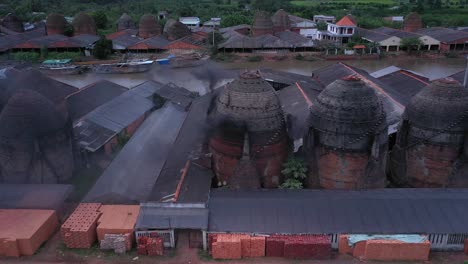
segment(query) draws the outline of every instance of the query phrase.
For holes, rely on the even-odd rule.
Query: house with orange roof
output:
[[[327,31],[320,31],[318,34],[318,40],[331,40],[341,44],[348,43],[350,39],[354,34],[356,32],[357,24],[356,20],[350,15],[346,15],[340,20],[336,23],[327,23]]]

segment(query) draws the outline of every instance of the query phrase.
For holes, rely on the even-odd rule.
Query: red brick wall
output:
[[[111,155],[113,153],[113,149],[118,143],[118,136],[116,135],[104,145],[105,154],[107,155]]]
[[[281,172],[282,168],[282,165],[286,160],[288,156],[288,141],[285,136],[281,141],[275,144],[262,147],[260,146],[252,146],[252,155],[255,155],[254,159],[256,164],[257,169],[259,173],[262,178],[263,186],[265,188],[277,188],[283,181]]]
[[[218,137],[212,137],[209,142],[209,148],[212,155],[212,167],[215,174],[220,181],[227,181],[232,175],[242,155],[242,142],[229,142],[222,139]]]
[[[414,187],[444,187],[448,185],[449,181],[449,176],[452,171],[454,161],[455,161],[459,154],[459,148],[428,145],[421,145],[408,149],[407,166],[407,173],[410,185]]]
[[[352,189],[359,188],[363,184],[365,172],[369,157],[367,154],[357,153],[348,153],[328,150],[324,148],[319,149],[318,168],[319,186],[326,189]]]
[[[130,136],[132,136],[143,122],[145,119],[146,115],[144,114],[141,116],[126,128],[126,133]]]

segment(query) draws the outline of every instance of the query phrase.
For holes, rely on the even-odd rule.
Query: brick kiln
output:
[[[252,29],[252,36],[255,37],[263,35],[272,34],[274,33],[274,26],[271,15],[267,12],[263,11],[257,11],[255,14]]]
[[[209,114],[209,118],[214,127],[214,131],[209,141],[210,150],[212,154],[213,169],[219,184],[228,184],[235,170],[239,170],[238,166],[242,156],[245,134],[248,133],[249,150],[250,154],[248,158],[254,162],[263,187],[268,188],[278,187],[281,182],[281,167],[288,154],[289,141],[287,135],[280,102],[272,86],[262,78],[258,72],[245,72],[237,79],[226,85],[213,102]],[[256,176],[243,173],[244,177],[254,177]],[[252,181],[245,181],[237,179],[237,182],[254,182]],[[249,162],[242,162],[248,165]]]
[[[155,36],[161,35],[162,31],[162,28],[160,24],[159,24],[154,16],[150,14],[146,14],[141,17],[141,18],[139,22],[139,31],[138,33],[139,37],[144,38],[149,38]]]
[[[400,184],[416,187],[468,187],[468,181],[467,142],[466,137],[468,130],[468,90],[464,88],[455,79],[447,78],[434,81],[413,97],[410,103],[406,108],[398,133],[397,141],[392,152],[392,175],[394,180]]]
[[[72,25],[74,30],[74,34],[75,36],[85,34],[96,35],[97,31],[95,22],[93,18],[89,15],[83,12],[81,12],[75,16],[72,22]]]
[[[326,87],[317,98],[310,109],[310,126],[309,131],[304,140],[304,145],[308,160],[309,172],[307,184],[309,188],[345,189],[378,188],[385,186],[385,165],[388,141],[386,115],[381,102],[374,90],[356,77],[350,76],[335,81]]]

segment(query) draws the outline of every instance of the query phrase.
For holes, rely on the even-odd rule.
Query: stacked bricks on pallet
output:
[[[284,236],[270,236],[266,238],[266,256],[271,257],[284,257],[284,252],[285,240],[286,240]]]
[[[339,252],[345,254],[349,254],[361,260],[371,260],[394,261],[428,260],[430,249],[430,242],[426,241],[421,243],[408,243],[397,240],[374,240],[360,241],[355,243],[353,247],[349,246],[348,235],[340,235],[339,240]]]
[[[138,238],[137,245],[137,254],[139,255],[158,256],[162,256],[164,253],[164,241],[162,237],[154,236],[156,237],[142,237]]]
[[[103,240],[100,241],[100,249],[103,250],[114,250],[115,253],[121,254],[131,249],[131,235],[127,233],[127,234],[122,235],[118,234],[107,234],[105,235]]]
[[[242,259],[242,249],[241,238],[246,236],[245,235],[231,234],[218,234],[216,237],[216,242],[213,242],[212,247],[212,257],[215,259]]]
[[[40,246],[52,236],[59,226],[58,218],[56,212],[52,210],[18,209],[6,209],[4,210],[0,210],[0,257],[1,255],[16,257],[23,255],[28,256],[33,255]]]
[[[331,257],[331,242],[329,237],[325,235],[305,235],[301,236],[300,235],[296,236],[289,236],[285,242],[284,253],[284,257],[288,258],[305,259],[311,258],[320,259],[326,259]]]
[[[101,214],[100,218],[98,219],[97,234],[99,241],[103,240],[106,234],[130,234],[130,239],[126,242],[127,250],[130,250],[133,244],[134,238],[134,229],[137,219],[139,215],[140,207],[139,205],[103,205],[98,209]]]
[[[153,238],[149,238],[147,241],[146,249],[148,253],[148,256],[162,256],[164,253],[164,249],[163,238],[161,237],[155,237]]]
[[[97,222],[101,214],[98,210],[102,205],[99,203],[81,203],[65,222],[61,228],[61,235],[64,242],[68,248],[90,248],[96,240],[97,236],[96,234]]]

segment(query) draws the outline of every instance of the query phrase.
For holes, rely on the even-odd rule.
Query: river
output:
[[[210,62],[207,66],[196,68],[172,69],[158,65],[154,65],[151,71],[146,73],[130,74],[99,74],[89,73],[78,75],[74,75],[54,76],[53,78],[62,82],[81,88],[103,79],[111,81],[126,87],[130,88],[149,80],[155,80],[163,83],[172,82],[187,89],[204,94],[207,90],[207,86],[218,86],[234,77],[233,69],[248,69],[269,68],[306,75],[310,75],[312,71],[337,62],[323,60],[309,61],[285,60],[287,61],[271,61],[251,62],[229,63],[220,63]],[[371,72],[393,65],[420,73],[432,79],[436,79],[450,75],[464,69],[466,64],[465,59],[427,59],[407,58],[403,59],[395,58],[387,58],[379,60],[362,60],[346,61],[346,63],[365,70]]]

